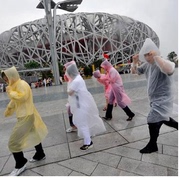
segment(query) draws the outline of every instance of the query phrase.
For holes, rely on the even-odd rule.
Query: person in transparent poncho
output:
[[[68,95],[68,99],[73,117],[73,122],[78,129],[78,136],[84,139],[84,143],[82,147],[79,148],[82,150],[86,150],[93,147],[93,143],[91,139],[91,137],[104,132],[106,131],[106,129],[102,120],[99,116],[98,108],[97,107],[93,97],[87,89],[85,82],[79,73],[77,67],[75,63],[70,64],[66,69],[66,76],[68,77],[69,81],[68,87],[67,89]]]
[[[101,63],[101,67],[107,72],[108,79],[110,83],[111,87],[111,89],[109,97],[108,104],[106,112],[105,117],[102,117],[106,120],[110,120],[112,119],[112,115],[113,105],[114,100],[116,100],[117,105],[122,108],[128,117],[127,121],[131,121],[135,115],[130,109],[128,106],[131,102],[130,98],[129,98],[125,92],[123,85],[123,82],[121,77],[117,70],[115,69],[109,61],[105,60],[105,61]]]
[[[1,75],[8,85],[6,88],[6,91],[10,100],[4,113],[5,117],[11,116],[15,111],[16,113],[17,121],[12,131],[9,141],[8,146],[14,157],[15,161],[15,169],[11,172],[10,176],[16,176],[25,170],[27,161],[23,154],[23,150],[30,148],[35,146],[36,152],[34,156],[28,161],[33,162],[39,161],[45,159],[45,154],[41,144],[41,142],[46,136],[48,132],[47,128],[40,116],[33,103],[33,98],[31,89],[28,83],[20,79],[19,75],[15,67],[10,68],[5,70],[1,72]]]
[[[103,111],[106,111],[107,109],[109,97],[111,89],[111,87],[110,83],[108,79],[108,76],[105,74],[101,74],[99,70],[97,70],[93,72],[93,76],[97,79],[98,82],[104,86],[104,93],[106,101],[106,104],[104,108],[103,107]],[[116,107],[117,104],[115,100],[114,101],[114,106]]]
[[[77,127],[74,125],[73,120],[73,115],[71,111],[71,109],[69,103],[66,104],[67,110],[67,112],[69,120],[70,127],[66,129],[67,134],[68,133],[72,132],[76,132],[77,131]],[[74,63],[75,65],[75,61],[72,61],[68,62],[64,65],[65,69],[70,65]],[[66,75],[65,73],[64,75],[64,79],[67,83],[67,87],[69,84],[69,80],[67,76]]]
[[[178,124],[175,120],[170,117],[172,113],[173,107],[173,99],[172,80],[173,80],[172,76],[174,72],[175,65],[173,62],[163,59],[158,48],[153,41],[149,38],[147,38],[144,43],[139,53],[133,57],[132,73],[141,74],[145,74],[147,81],[147,92],[149,97],[150,105],[150,111],[147,117],[147,121],[149,128],[150,139],[148,143],[144,148],[140,150],[140,153],[150,153],[158,151],[157,140],[159,135],[159,131],[163,123],[164,124],[174,128],[178,129]],[[144,63],[138,67],[137,64],[139,60]]]

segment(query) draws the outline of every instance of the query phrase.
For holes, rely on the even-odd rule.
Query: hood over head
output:
[[[146,39],[139,53],[139,60],[143,62],[146,62],[146,60],[144,56],[146,54],[153,50],[154,51],[156,51],[157,55],[160,56],[160,52],[157,46],[156,45],[150,38],[146,38]]]
[[[4,73],[8,79],[8,85],[11,86],[12,85],[20,79],[20,78],[19,74],[17,70],[14,66],[10,68],[5,70],[1,71],[1,75],[4,71]]]

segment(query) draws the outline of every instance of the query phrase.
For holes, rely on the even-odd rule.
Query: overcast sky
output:
[[[75,12],[103,12],[122,15],[127,16],[144,23],[151,27],[156,33],[160,39],[160,49],[163,56],[166,57],[169,52],[174,51],[178,54],[178,0],[83,0],[82,4],[79,7]],[[36,6],[39,4],[40,0],[5,0],[0,7],[0,33],[1,33],[10,29],[13,27],[20,25],[26,22],[32,21],[44,17],[45,13],[44,9],[36,9]],[[57,10],[57,14],[63,14],[68,12],[61,10]],[[59,2],[58,0],[54,0],[55,3]]]

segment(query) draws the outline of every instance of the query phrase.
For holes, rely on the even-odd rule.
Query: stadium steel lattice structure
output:
[[[74,59],[77,62],[87,66],[91,64],[96,60],[100,59],[103,53],[107,53],[111,56],[110,60],[112,64],[124,63],[134,54],[138,52],[146,38],[151,38],[159,47],[159,39],[155,32],[147,25],[131,18],[114,14],[100,13],[68,13],[70,14],[57,15],[56,36],[56,45],[58,60],[61,64]],[[51,66],[51,62],[48,27],[45,18],[34,21],[25,23],[19,26],[13,28],[0,34],[0,68],[6,68],[14,65],[20,69],[24,69],[24,64],[34,60],[39,63],[41,67],[47,67]]]

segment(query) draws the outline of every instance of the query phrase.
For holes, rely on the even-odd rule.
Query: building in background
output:
[[[132,56],[140,50],[146,38],[151,38],[159,47],[159,39],[157,35],[148,25],[128,17],[114,14],[100,13],[69,13],[71,14],[57,15],[56,36],[56,45],[58,61],[62,64],[66,63],[67,61],[74,60],[79,64],[87,66],[92,64],[96,61],[101,58],[104,53],[109,54],[111,63],[114,65],[123,64],[127,63]],[[39,63],[40,67],[51,67],[51,62],[50,49],[48,27],[45,18],[25,23],[19,26],[13,28],[0,34],[0,68],[7,68],[15,65],[19,69],[24,69],[24,64],[34,61]]]

